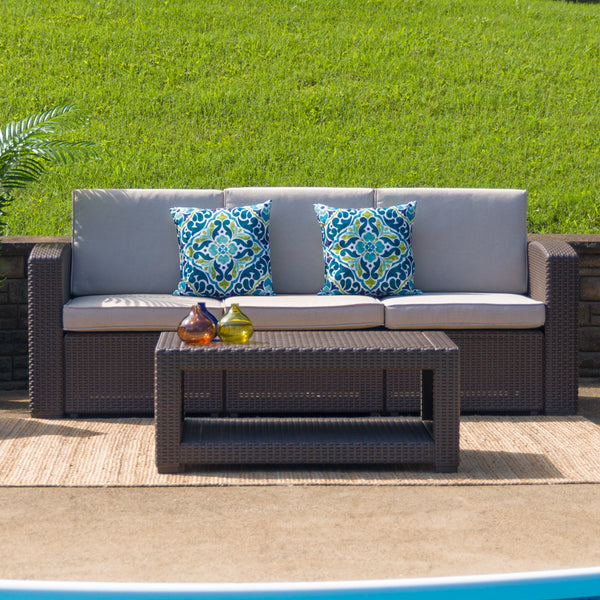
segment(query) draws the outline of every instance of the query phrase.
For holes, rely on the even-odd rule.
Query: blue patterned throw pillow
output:
[[[269,241],[270,201],[252,206],[216,209],[205,209],[176,207],[170,209],[177,231],[179,247],[181,281],[173,294],[181,296],[202,296],[220,298],[236,295],[273,295]]]
[[[404,205],[378,208],[338,209],[315,203],[314,208],[321,226],[325,264],[325,282],[319,294],[324,295],[352,294],[373,296],[410,295],[422,293],[414,285],[414,259],[412,251],[412,229],[416,208],[416,201]]]

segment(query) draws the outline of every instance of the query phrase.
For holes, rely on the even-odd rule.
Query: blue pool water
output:
[[[343,582],[271,584],[141,584],[5,581],[0,580],[0,600],[56,600],[60,599],[77,600],[221,600],[356,600],[361,599],[386,600],[403,599],[424,600],[494,600],[499,599],[522,600],[600,600],[600,568],[593,568],[533,573],[497,575],[396,580]]]

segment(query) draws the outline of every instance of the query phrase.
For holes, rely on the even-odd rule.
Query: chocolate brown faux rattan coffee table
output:
[[[202,346],[193,346],[182,342],[174,331],[162,333],[155,348],[155,393],[156,462],[159,473],[180,473],[187,465],[314,464],[433,464],[437,471],[456,472],[459,460],[459,349],[444,333],[434,331],[338,330],[332,331],[257,331],[248,344],[226,344],[218,341]],[[359,412],[349,415],[306,413],[299,415],[278,414],[241,415],[238,407],[233,411],[226,401],[231,398],[252,398],[255,393],[252,381],[267,383],[274,407],[279,396],[291,393],[308,396],[327,396],[330,392],[308,393],[312,374],[327,373],[335,383],[336,374],[366,373],[375,375],[357,396],[370,395],[382,409],[376,415]],[[421,374],[421,417],[406,417],[390,414],[385,410],[389,381],[402,381],[393,375],[416,371]],[[195,371],[215,388],[214,394],[223,394],[222,414],[192,418],[184,413],[184,372]],[[359,383],[354,384],[343,395],[350,396]]]

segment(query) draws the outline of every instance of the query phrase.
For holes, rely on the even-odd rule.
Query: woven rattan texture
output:
[[[546,302],[546,312],[544,364],[545,365],[544,404],[546,413],[560,415],[575,414],[577,407],[578,373],[577,357],[578,347],[578,256],[569,245],[554,240],[532,241],[529,245],[529,268],[530,294],[533,298]]]
[[[449,337],[461,348],[461,408],[463,412],[474,413],[496,412],[509,413],[529,412],[536,413],[543,411],[543,353],[544,343],[543,332],[539,330],[489,330],[485,331],[467,330],[447,331]]]
[[[70,244],[50,243],[35,245],[28,260],[28,315],[29,393],[32,416],[43,417],[58,417],[64,415],[64,364],[62,318],[63,305],[68,299],[71,248]]]
[[[65,413],[72,415],[103,414],[126,415],[152,415],[154,408],[154,374],[153,353],[159,334],[155,332],[68,333],[65,337],[66,375],[66,392]],[[222,373],[205,373],[201,380],[197,373],[190,373],[185,375],[185,404],[187,412],[195,414],[218,414],[222,412]],[[98,377],[107,372],[110,376]]]
[[[379,371],[370,371],[346,368],[330,369],[297,369],[286,369],[284,377],[279,377],[277,373],[258,371],[243,371],[237,370],[227,371],[225,378],[226,400],[225,405],[228,412],[241,414],[278,413],[294,413],[317,414],[321,413],[383,412],[385,408],[381,391],[383,387],[383,373]]]
[[[577,293],[578,286],[577,255],[566,243],[550,240],[529,243],[529,287],[531,296],[546,303],[546,326],[538,331],[507,330],[500,333],[484,330],[462,332],[451,330],[445,332],[460,346],[462,409],[466,412],[542,412],[550,414],[575,414],[577,406]],[[35,245],[30,255],[28,269],[29,317],[29,387],[32,415],[42,417],[57,417],[65,415],[66,390],[70,390],[70,405],[75,414],[111,415],[118,405],[118,414],[153,413],[153,350],[147,342],[146,333],[132,333],[135,340],[128,342],[131,353],[126,355],[115,351],[119,339],[90,333],[84,346],[100,346],[96,351],[105,358],[99,365],[79,352],[66,359],[62,320],[62,306],[70,297],[70,244],[43,244]],[[398,372],[388,382],[387,410],[403,413],[417,411],[420,381],[414,375]],[[222,391],[218,391],[219,374],[215,374],[211,396],[221,395],[210,408],[203,386],[207,384],[207,377],[201,383],[186,375],[186,410],[200,414],[206,409],[210,413],[223,409]],[[298,407],[298,399],[289,399],[290,412]],[[327,380],[327,372],[316,376]],[[256,411],[263,410],[257,403]]]
[[[458,465],[459,423],[459,373],[458,348],[441,332],[360,331],[311,331],[305,332],[257,332],[250,344],[238,345],[216,343],[206,346],[192,346],[182,343],[175,333],[162,333],[156,347],[155,409],[157,466],[161,472],[176,472],[185,464],[331,463],[372,463],[433,462],[438,470],[456,470]],[[295,373],[320,369],[329,372],[357,369],[380,372],[379,385],[367,392],[379,407],[385,402],[385,370],[390,369],[413,370],[432,372],[432,389],[423,389],[423,419],[429,421],[427,426],[390,418],[312,418],[290,419],[272,418],[183,420],[182,372],[204,369],[213,371],[235,369],[236,378],[225,378],[226,395],[239,398],[258,395],[252,387],[254,380],[237,374],[261,374],[269,383],[271,396],[301,397],[306,394],[303,385],[307,378],[296,378]],[[350,411],[364,411],[364,398],[357,399],[357,409],[349,397]],[[326,398],[331,388],[326,384],[317,394]]]
[[[418,423],[395,418],[287,418],[263,418],[259,419],[194,419],[184,425],[183,443],[181,449],[181,459],[183,463],[222,464],[268,463],[273,464],[340,464],[431,463],[435,462],[434,443],[426,429]]]

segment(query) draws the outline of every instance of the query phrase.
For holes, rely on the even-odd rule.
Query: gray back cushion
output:
[[[75,190],[73,196],[72,294],[77,295],[123,293],[172,293],[180,279],[176,230],[168,210],[174,206],[209,208],[243,206],[272,200],[270,239],[274,291],[279,294],[316,293],[323,285],[324,265],[320,227],[313,209],[313,203],[352,208],[401,204],[414,200],[418,202],[413,234],[416,286],[427,292],[502,292],[525,293],[527,289],[526,236],[526,192],[519,190],[396,188],[374,190],[369,188],[250,187],[221,190],[138,189],[134,190]]]
[[[416,215],[413,230],[413,246],[415,261],[415,285],[424,292],[492,292],[523,293],[527,292],[527,263],[526,192],[522,190],[435,188],[396,188],[376,190],[376,206],[389,206],[417,200]]]
[[[155,190],[150,189],[118,190],[95,189],[91,190],[74,190],[73,195],[73,245],[71,278],[73,295],[85,295],[111,293],[172,293],[179,281],[179,262],[176,230],[168,209],[175,206],[187,206],[203,208],[217,208],[222,206],[223,194],[218,190],[179,190],[175,189]]]
[[[337,208],[358,208],[374,206],[374,191],[369,188],[252,187],[247,188],[231,188],[225,190],[224,202],[226,207],[246,206],[272,199],[271,216],[270,240],[273,286],[276,294],[315,293],[320,290],[324,282],[324,261],[322,247],[321,229],[312,205],[319,202]]]

